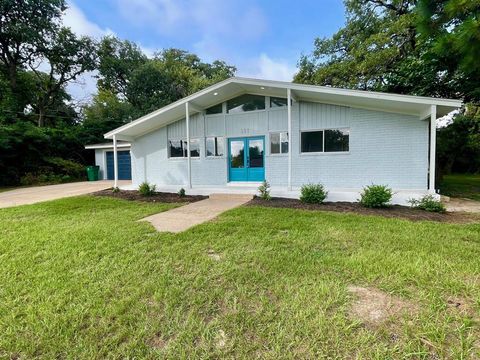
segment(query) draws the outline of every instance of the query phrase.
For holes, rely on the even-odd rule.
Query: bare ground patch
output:
[[[222,256],[214,251],[213,249],[209,249],[207,252],[208,257],[215,261],[220,261],[222,258]]]
[[[171,340],[171,338],[162,336],[162,334],[158,333],[148,341],[148,345],[158,350],[164,350],[169,344]]]
[[[404,314],[413,313],[418,310],[416,306],[409,301],[393,296],[375,288],[367,287],[350,286],[347,288],[349,293],[353,295],[354,300],[349,312],[350,317],[354,319],[359,320],[368,328],[375,329],[386,323],[393,318],[397,318]]]
[[[281,208],[288,208],[308,210],[314,210],[329,211],[345,213],[354,213],[364,215],[374,215],[389,218],[400,218],[415,221],[432,221],[452,223],[471,223],[480,222],[480,214],[458,212],[436,213],[413,208],[406,206],[394,205],[384,208],[365,208],[358,203],[344,202],[328,202],[321,204],[306,204],[297,199],[279,198],[274,197],[269,200],[264,200],[258,197],[256,197],[246,204],[249,206],[259,206]]]

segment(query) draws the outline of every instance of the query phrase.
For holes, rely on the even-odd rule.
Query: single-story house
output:
[[[113,142],[108,143],[93,144],[85,146],[85,149],[90,149],[95,151],[95,163],[99,168],[99,180],[115,180],[114,169],[114,161]],[[130,150],[131,146],[129,142],[117,141],[118,171],[118,180],[131,180],[131,159]]]
[[[372,184],[386,184],[396,191],[394,202],[400,203],[417,194],[435,193],[435,161],[436,119],[462,106],[461,101],[455,100],[333,88],[274,81],[233,77],[186,97],[105,134],[105,139],[113,139],[113,158],[119,159],[120,140],[130,143],[132,180],[133,188],[145,181],[154,184],[162,191],[178,191],[182,186],[190,193],[201,193],[254,191],[264,179],[272,185],[272,195],[298,197],[301,186],[308,183],[322,183],[329,191],[329,200],[355,201],[364,186]],[[114,180],[119,179],[119,161],[114,161]]]

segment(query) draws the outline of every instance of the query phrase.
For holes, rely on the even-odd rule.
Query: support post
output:
[[[291,90],[289,87],[287,90],[287,105],[288,127],[288,174],[287,187],[288,191],[292,191],[292,186],[291,182],[292,178],[292,112],[291,106],[292,102],[292,97]]]
[[[436,105],[431,105],[430,124],[430,147],[429,170],[429,192],[433,194],[435,193],[435,172],[436,168],[435,164],[436,160],[436,124],[437,112]]]
[[[113,147],[114,165],[114,188],[117,188],[118,186],[118,163],[117,144],[117,139],[116,135],[113,135]]]
[[[187,152],[187,174],[188,188],[192,189],[191,174],[191,163],[190,142],[190,131],[189,127],[190,123],[189,106],[189,102],[185,102],[186,120],[186,124]]]

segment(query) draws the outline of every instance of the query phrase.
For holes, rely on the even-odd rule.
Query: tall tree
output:
[[[25,67],[28,62],[38,53],[40,46],[58,30],[62,13],[66,8],[66,0],[24,0],[20,1],[16,0],[0,0],[0,59],[9,80],[12,91],[16,92],[17,84],[17,75],[19,70]]]
[[[69,28],[60,28],[53,36],[51,41],[39,46],[39,55],[33,59],[29,64],[30,68],[38,79],[38,96],[37,101],[34,106],[38,114],[38,126],[44,126],[48,109],[57,101],[64,91],[65,86],[70,82],[75,81],[79,75],[87,71],[93,71],[96,67],[96,45],[94,41],[87,37],[77,37]],[[49,68],[47,73],[38,70],[39,65],[43,60]]]

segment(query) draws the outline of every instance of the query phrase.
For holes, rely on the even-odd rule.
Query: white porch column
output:
[[[292,101],[291,90],[289,87],[287,90],[287,99],[288,133],[288,181],[287,179],[288,190],[290,191],[292,190],[292,186],[291,182],[292,178],[292,120],[291,105]]]
[[[436,166],[435,168],[436,158],[436,124],[437,112],[436,105],[431,105],[430,126],[430,147],[429,170],[429,193],[435,193],[435,172]]]
[[[113,146],[114,164],[114,188],[117,188],[118,186],[118,163],[117,144],[117,140],[116,135],[113,135]]]
[[[189,112],[189,103],[187,102],[185,103],[186,119],[186,124],[187,152],[187,172],[188,184],[188,188],[192,189],[191,174],[191,163],[190,142],[190,138],[189,123],[190,119]]]

